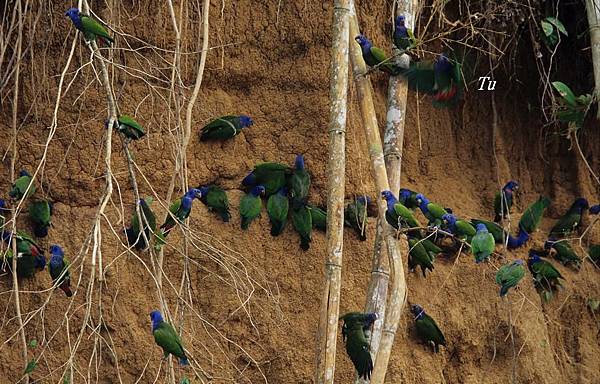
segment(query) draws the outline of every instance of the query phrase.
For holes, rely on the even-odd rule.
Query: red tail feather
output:
[[[73,295],[71,290],[70,289],[69,282],[65,282],[58,287],[65,293],[67,297],[71,297]]]

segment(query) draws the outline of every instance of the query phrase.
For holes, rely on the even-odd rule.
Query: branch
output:
[[[331,81],[330,90],[330,108],[328,172],[327,243],[327,261],[325,265],[325,283],[321,306],[317,345],[317,368],[315,382],[320,383],[334,383],[335,360],[341,284],[344,213],[345,153],[345,136],[347,113],[348,66],[349,30],[349,0],[335,0],[332,27],[332,48],[331,52],[332,60],[330,70]]]

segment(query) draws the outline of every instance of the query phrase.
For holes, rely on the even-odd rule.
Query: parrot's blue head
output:
[[[155,310],[150,313],[150,317],[152,322],[152,327],[153,331],[164,321],[160,311],[156,310]]]
[[[449,72],[452,67],[452,65],[450,61],[445,53],[441,53],[437,58],[434,65],[434,69],[436,73],[445,72]]]
[[[3,209],[7,208],[6,207],[6,203],[4,199],[0,199],[0,210]]]
[[[478,233],[488,233],[488,230],[484,223],[479,223],[478,225],[477,223],[476,229]]]
[[[355,38],[355,40],[361,47],[363,51],[370,50],[370,49],[372,46],[371,42],[369,40],[366,36],[362,35],[357,35]]]
[[[396,17],[395,24],[398,26],[404,26],[405,24],[405,17],[404,15],[400,15]]]
[[[255,172],[250,172],[242,181],[242,185],[248,186],[255,185],[256,183],[256,175],[253,173]]]
[[[253,120],[250,117],[246,115],[241,115],[240,118],[240,123],[242,128],[250,127],[250,126],[254,124]]]
[[[420,193],[415,196],[416,200],[419,205],[423,205],[425,206],[430,203],[429,202],[429,200],[422,194]]]
[[[367,313],[365,317],[365,326],[366,328],[370,328],[372,324],[376,321],[378,317],[377,313],[373,313],[375,312],[371,313]]]
[[[417,320],[421,319],[425,313],[424,309],[420,305],[414,304],[415,305],[411,305],[411,311],[415,318]]]
[[[28,176],[26,177],[31,177],[31,175],[25,170],[21,170],[19,173],[19,177]]]
[[[54,255],[60,256],[64,256],[64,252],[62,248],[58,245],[53,245],[50,247],[50,251],[51,255],[56,256]]]
[[[399,197],[403,200],[405,201],[410,198],[411,194],[412,196],[412,191],[408,189],[401,188],[400,191]]]
[[[383,191],[381,193],[382,198],[385,199],[388,204],[388,206],[392,205],[393,206],[396,202],[397,201],[395,197],[391,191],[387,190]]]
[[[511,192],[514,190],[518,190],[519,186],[518,182],[513,180],[508,181],[503,188],[503,190],[507,192]]]
[[[544,244],[544,249],[546,250],[550,250],[556,242],[555,239],[548,239]]]
[[[75,25],[77,29],[81,29],[82,28],[81,21],[80,12],[78,8],[71,8],[66,11],[65,16],[68,16]]]
[[[300,170],[304,170],[305,167],[305,163],[304,158],[302,154],[297,154],[295,160],[295,169]]]
[[[361,195],[357,197],[357,201],[361,204],[366,205],[371,203],[371,200],[369,196],[363,195]]]
[[[541,261],[541,259],[539,255],[532,249],[530,249],[529,252],[528,266],[530,266]]]
[[[456,217],[452,214],[446,213],[448,214],[444,214],[442,217],[443,222],[448,225],[451,226],[455,225],[456,221]],[[484,224],[479,224],[478,227],[479,229],[479,225],[483,225]],[[485,228],[485,225],[484,226]]]
[[[595,215],[600,213],[600,204],[598,204],[591,207],[590,206],[589,213]]]
[[[192,198],[196,198],[200,199],[203,195],[201,190],[196,188],[192,188],[185,194],[189,197]]]
[[[252,188],[251,193],[253,196],[257,197],[264,194],[265,192],[265,187],[261,185],[259,185]]]
[[[579,197],[574,202],[572,206],[573,208],[582,209],[587,209],[589,208],[589,204],[587,200],[585,198]]]
[[[209,188],[207,185],[205,185],[198,188],[199,192],[200,190],[201,196],[206,196],[208,194]]]

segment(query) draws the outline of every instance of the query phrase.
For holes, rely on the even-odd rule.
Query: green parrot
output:
[[[462,60],[456,58],[450,59],[445,53],[441,53],[434,62],[426,61],[411,62],[407,69],[402,68],[399,73],[407,79],[410,88],[433,96],[433,106],[440,108],[455,106],[462,96],[465,81],[463,77]]]
[[[43,270],[46,265],[46,259],[43,251],[28,234],[22,232],[18,232],[15,238],[17,250],[17,276],[20,278],[32,278],[37,270]],[[2,235],[3,240],[11,247],[12,233],[3,230]],[[12,264],[12,251],[6,255],[6,262],[10,268]]]
[[[405,22],[405,15],[398,15],[395,20],[395,27],[393,36],[393,40],[396,47],[400,50],[404,52],[414,47],[417,43],[416,39],[412,30],[406,27]]]
[[[344,211],[344,222],[345,226],[349,227],[354,229],[358,236],[360,241],[366,241],[367,211],[367,205],[370,200],[368,196],[360,195],[353,201],[347,204]]]
[[[426,277],[426,270],[433,271],[434,268],[433,263],[435,259],[427,250],[419,239],[411,237],[410,236],[408,240],[409,248],[409,254],[408,265],[410,270],[413,272],[416,266],[420,266],[423,277]]]
[[[114,128],[119,132],[129,139],[133,140],[137,140],[145,136],[145,132],[142,126],[135,120],[131,117],[127,115],[120,115],[114,123]],[[105,123],[108,124],[108,121]]]
[[[575,252],[567,241],[556,241],[553,239],[545,242],[544,248],[548,251],[562,264],[566,266],[571,265],[578,269],[580,268],[581,264],[581,259]]]
[[[476,230],[476,235],[472,238],[471,245],[471,250],[475,258],[476,263],[479,263],[488,259],[490,255],[494,252],[495,248],[495,241],[493,235],[489,232],[484,224],[478,224]]]
[[[373,368],[373,363],[370,351],[369,343],[365,335],[365,331],[369,329],[377,318],[377,313],[367,313],[351,312],[344,315],[339,319],[344,321],[342,328],[342,337],[346,345],[346,351],[352,362],[357,372],[359,377],[369,381]]]
[[[362,35],[355,36],[355,41],[359,44],[361,48],[362,56],[366,64],[370,67],[374,67],[378,65],[380,70],[387,73],[391,75],[396,75],[400,73],[400,68],[389,61],[384,51],[379,48],[375,47],[371,43],[368,38]],[[382,62],[386,62],[382,64]]]
[[[286,225],[289,208],[288,191],[286,187],[282,187],[279,192],[270,196],[267,202],[267,211],[271,224],[271,236],[279,236],[283,231]]]
[[[110,36],[105,28],[98,22],[88,15],[81,13],[78,8],[70,8],[64,15],[69,17],[77,29],[82,32],[86,41],[92,41],[98,39],[102,40],[108,45],[112,44],[115,41]]]
[[[532,234],[537,228],[542,218],[544,212],[546,208],[550,205],[551,201],[547,198],[543,196],[540,196],[537,201],[536,201],[526,208],[521,217],[519,221],[519,227],[527,233]]]
[[[212,121],[202,128],[200,132],[200,141],[216,140],[223,141],[232,138],[240,133],[243,129],[253,125],[253,121],[249,116],[243,115],[237,116],[229,115],[220,117]]]
[[[520,280],[524,277],[525,273],[524,263],[522,259],[518,259],[508,264],[503,265],[496,273],[496,283],[501,286],[499,295],[502,297],[506,295],[510,288],[516,287]]]
[[[152,200],[151,196],[144,199],[140,199],[139,204],[141,208],[140,213],[142,218],[145,235],[147,240],[151,241],[156,230],[156,218],[150,207]],[[136,249],[141,251],[147,248],[146,240],[141,235],[140,224],[136,210],[134,209],[130,223],[130,227],[125,229],[125,232],[129,246],[135,246]]]
[[[470,243],[477,232],[475,228],[468,222],[464,220],[458,219],[452,214],[446,214],[442,216],[442,222],[445,228],[456,237],[469,243]],[[481,225],[485,228],[484,224]],[[489,236],[492,236],[492,240],[494,240],[492,235]],[[486,230],[487,233],[487,227]]]
[[[441,227],[444,215],[449,214],[444,208],[437,204],[430,202],[424,195],[420,193],[416,195],[416,199],[419,205],[419,207],[424,216],[428,219],[428,225],[432,226]]]
[[[251,188],[258,185],[262,185],[265,189],[265,194],[267,197],[275,193],[285,186],[292,173],[292,169],[288,166],[283,164],[271,162],[262,163],[255,166],[253,171],[242,180],[242,185]]]
[[[430,316],[426,314],[423,308],[419,305],[411,305],[411,311],[415,318],[415,322],[417,334],[421,340],[428,344],[433,346],[433,351],[437,353],[440,345],[446,346],[446,341],[442,332],[434,320]]]
[[[169,210],[170,213],[161,227],[161,231],[160,238],[164,240],[164,239],[176,224],[177,222],[182,223],[188,218],[191,213],[193,202],[194,199],[202,197],[202,192],[195,188],[190,188],[182,197],[176,200],[170,205]]]
[[[386,220],[391,226],[397,230],[399,229],[399,225],[409,228],[420,228],[421,225],[415,218],[412,211],[397,201],[397,200],[391,191],[383,191],[381,194],[382,198],[386,200],[387,206],[385,216]],[[414,231],[418,233],[419,229]]]
[[[51,257],[48,269],[54,285],[56,285],[64,292],[67,297],[71,297],[73,295],[70,287],[70,275],[69,271],[70,263],[64,256],[64,252],[61,247],[57,245],[53,245],[50,249]]]
[[[35,184],[33,184],[33,180],[31,175],[25,170],[21,170],[18,177],[15,181],[10,191],[9,192],[9,196],[14,200],[20,200],[24,197],[26,198],[34,194],[36,190]]]
[[[589,208],[589,205],[587,200],[583,198],[577,198],[574,202],[569,209],[558,221],[550,231],[550,236],[566,236],[570,234],[574,231],[578,229],[581,223],[582,219],[583,212]]]
[[[300,154],[296,156],[295,163],[295,167],[289,181],[291,193],[292,200],[298,202],[302,203],[306,203],[308,197],[311,181],[310,176],[306,170],[303,155]]]
[[[310,205],[307,205],[308,210],[309,209],[311,216],[313,227],[326,233],[327,219],[327,212],[324,210],[318,207]]]
[[[51,224],[51,217],[53,210],[52,203],[45,200],[42,200],[33,202],[29,209],[29,218],[33,225],[34,235],[40,238],[46,237],[48,234],[48,230]]]
[[[550,263],[548,261],[542,260],[535,250],[531,249],[529,251],[528,267],[534,278],[534,282],[536,287],[540,292],[544,301],[549,302],[553,296],[553,291],[562,286],[559,279],[564,279],[558,270]]]
[[[300,245],[302,249],[306,251],[310,248],[311,237],[312,227],[312,217],[310,212],[306,205],[301,203],[297,203],[292,205],[291,214],[292,224],[294,228],[298,233],[300,235],[301,241]]]
[[[262,195],[265,193],[265,188],[261,185],[253,187],[249,194],[244,195],[240,201],[239,210],[241,218],[241,227],[243,230],[247,230],[251,222],[256,219],[260,215],[262,204],[260,197]]]
[[[198,188],[201,192],[202,195],[200,199],[202,203],[206,205],[210,211],[214,212],[221,218],[223,222],[229,222],[231,215],[229,209],[229,204],[226,192],[220,187],[216,185],[205,185]]]
[[[479,224],[484,224],[488,230],[494,238],[496,244],[501,244],[505,241],[506,235],[506,231],[498,224],[494,222],[481,219],[471,219],[471,225],[475,227]]]
[[[172,325],[164,321],[160,312],[156,310],[149,313],[152,321],[152,331],[156,344],[162,348],[164,353],[164,358],[167,358],[171,354],[178,358],[181,365],[190,365],[187,357],[180,337],[175,330]]]
[[[409,189],[401,188],[399,194],[398,201],[406,207],[412,210],[414,210],[419,207],[419,204],[416,197],[419,194]]]

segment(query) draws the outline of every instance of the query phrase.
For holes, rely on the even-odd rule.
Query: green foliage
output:
[[[555,118],[569,125],[569,130],[579,130],[583,125],[585,117],[593,100],[592,94],[584,94],[576,96],[567,85],[559,81],[552,82],[553,87],[557,90],[561,97],[558,104],[554,109]]]
[[[565,36],[569,36],[564,26],[561,21],[554,17],[547,17],[541,21],[542,35],[542,39],[549,48],[552,49],[558,44],[560,38],[560,34],[563,34]]]
[[[185,377],[181,380],[180,384],[190,384],[190,380],[186,377]]]
[[[29,347],[32,348],[36,348],[38,344],[37,340],[36,339],[32,339],[28,344]]]
[[[596,313],[600,307],[600,300],[599,300],[595,298],[589,298],[587,301],[587,305],[590,310],[592,313]]]

